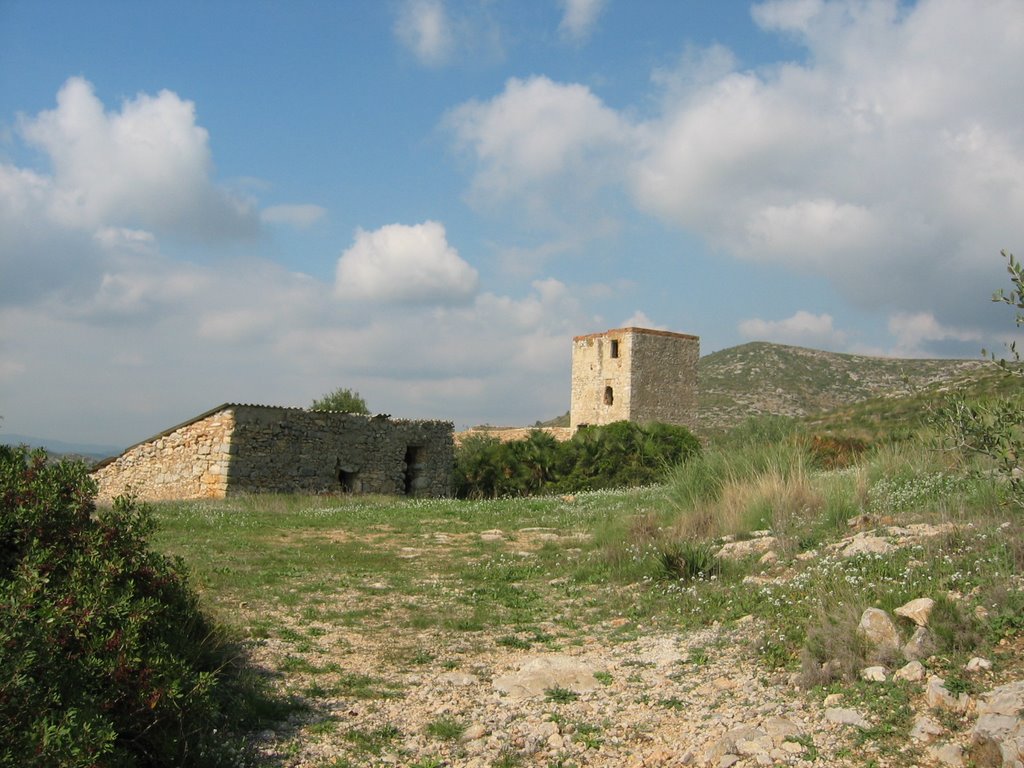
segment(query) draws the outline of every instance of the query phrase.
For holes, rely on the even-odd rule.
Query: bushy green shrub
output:
[[[953,393],[935,416],[934,421],[948,446],[966,456],[986,458],[990,463],[991,472],[1007,484],[1009,501],[1017,507],[1024,508],[1024,394],[1018,392],[1006,397],[969,400],[960,393]],[[992,302],[1005,304],[1015,309],[1015,324],[1017,328],[1024,327],[1024,267],[1013,255],[1004,250],[1001,255],[1006,259],[1012,287],[1008,295],[1002,288],[992,295]],[[997,358],[993,353],[992,360],[1010,376],[1024,382],[1024,371],[1020,352],[1012,341],[1008,347],[1010,358]]]
[[[47,464],[45,454],[0,445],[0,766],[222,765],[236,762],[238,756],[224,735],[229,687],[223,683],[233,664],[230,645],[200,610],[196,595],[187,585],[181,564],[151,550],[146,541],[154,525],[146,509],[122,497],[111,509],[95,509],[95,486],[82,463]]]
[[[668,469],[698,453],[700,449],[698,440],[686,428],[658,423],[643,425],[628,422],[617,422],[609,425],[580,428],[570,441],[559,442],[546,432],[535,430],[525,439],[503,443],[491,436],[481,435],[468,437],[456,451],[455,487],[457,496],[464,498],[487,498],[530,495],[540,493],[571,493],[586,490],[644,485],[659,480]]]

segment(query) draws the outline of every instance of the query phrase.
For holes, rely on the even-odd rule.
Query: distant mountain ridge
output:
[[[698,365],[700,422],[703,428],[712,430],[728,428],[751,416],[768,414],[800,417],[828,411],[879,397],[903,398],[925,389],[950,388],[973,378],[991,366],[983,360],[883,358],[832,352],[765,342],[752,342],[716,352],[701,358]]]
[[[52,454],[74,456],[97,460],[120,454],[124,448],[120,447],[83,443],[76,443],[47,439],[0,431],[0,444],[13,445],[24,445],[34,448],[43,448]]]

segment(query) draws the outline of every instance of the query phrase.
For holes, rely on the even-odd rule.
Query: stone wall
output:
[[[263,492],[356,492],[440,497],[452,495],[451,477],[454,460],[451,422],[392,420],[388,418],[295,409],[239,406],[235,409],[236,427],[232,442],[232,459],[229,470],[230,493]]]
[[[697,362],[699,358],[699,340],[697,336],[636,328],[624,328],[573,338],[570,422],[573,429],[585,424],[602,425],[622,420],[644,423],[653,421],[695,427],[697,408]]]
[[[503,443],[527,439],[533,431],[540,431],[550,435],[562,443],[572,438],[573,430],[569,427],[475,427],[454,434],[454,440],[457,447],[468,438],[478,436],[494,437]]]
[[[642,423],[658,422],[696,428],[698,408],[698,364],[700,353],[699,337],[659,331],[644,331],[632,334],[632,368],[630,410],[630,420]]]
[[[234,413],[229,410],[220,410],[170,430],[129,449],[122,455],[101,465],[92,473],[99,486],[97,501],[109,504],[114,497],[130,491],[143,501],[174,499],[223,498],[227,492],[231,432],[234,428]]]
[[[129,449],[122,456],[99,465],[92,474],[99,484],[98,502],[109,503],[115,496],[130,491],[143,501],[212,498],[248,493],[372,493],[438,497],[450,496],[454,455],[452,423],[439,421],[406,421],[380,417],[265,406],[225,405]]]

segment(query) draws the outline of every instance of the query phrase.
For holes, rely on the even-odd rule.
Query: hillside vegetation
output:
[[[994,381],[992,367],[983,360],[915,359],[882,358],[831,352],[764,342],[753,342],[712,353],[700,359],[699,366],[699,400],[701,431],[718,431],[730,428],[753,416],[766,415],[804,417],[844,408],[873,399],[893,400],[943,392],[971,384],[980,377]]]

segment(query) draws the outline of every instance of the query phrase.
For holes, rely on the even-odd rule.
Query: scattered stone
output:
[[[903,646],[902,651],[903,658],[908,661],[925,659],[934,654],[936,648],[934,640],[930,631],[924,627],[918,627],[913,634],[908,642]]]
[[[467,743],[481,739],[487,735],[487,728],[483,725],[479,723],[474,723],[465,730],[460,738],[460,742]]]
[[[910,682],[919,682],[925,679],[925,669],[922,663],[918,660],[914,660],[909,662],[894,673],[894,679]]]
[[[776,546],[778,540],[774,537],[766,535],[760,537],[737,541],[724,544],[717,553],[718,557],[728,560],[741,560],[754,554],[764,554]]]
[[[930,742],[937,736],[942,734],[944,729],[936,720],[927,715],[918,715],[915,719],[910,735],[910,739],[921,742]]]
[[[966,671],[973,674],[989,671],[992,669],[992,662],[987,659],[979,657],[972,657],[965,666]]]
[[[1024,761],[1024,689],[1024,679],[1000,686],[979,696],[977,707],[978,718],[971,735],[979,753],[984,752],[987,746],[988,751],[992,752],[993,747],[998,747],[1004,766],[1020,766]],[[987,764],[976,761],[979,766]]]
[[[952,768],[959,768],[964,765],[962,748],[956,744],[944,744],[928,748],[928,755],[941,765],[948,766]]]
[[[773,550],[769,550],[762,555],[758,562],[762,565],[770,565],[774,564],[778,561],[779,557],[777,553]]]
[[[868,666],[870,667],[863,668],[860,673],[861,679],[870,682],[885,682],[887,678],[887,669],[883,666]]]
[[[437,680],[442,683],[460,687],[474,685],[480,682],[479,678],[474,674],[456,671],[448,671],[438,675]]]
[[[599,686],[598,680],[594,677],[593,670],[584,662],[569,656],[552,655],[532,658],[522,663],[518,672],[497,677],[493,680],[492,684],[495,690],[505,694],[512,700],[519,700],[544,696],[547,690],[557,688],[568,689],[578,694],[591,691]]]
[[[912,600],[900,607],[895,609],[895,614],[909,619],[919,627],[927,626],[930,615],[935,605],[935,601],[930,598],[925,597]]]
[[[886,661],[898,655],[901,641],[897,627],[887,612],[877,608],[868,608],[863,613],[857,629],[858,633],[865,641],[868,647],[868,652],[867,656],[869,661]]]
[[[966,712],[969,706],[970,700],[965,692],[955,696],[945,687],[943,679],[933,675],[928,680],[925,692],[925,697],[927,704],[930,708],[939,709],[960,713]]]
[[[840,553],[842,557],[847,558],[865,554],[876,555],[888,554],[896,548],[886,539],[876,536],[858,534],[844,546]]]
[[[868,728],[869,724],[863,715],[856,710],[848,708],[827,708],[824,713],[825,718],[830,722],[843,725],[851,725],[860,728]]]

